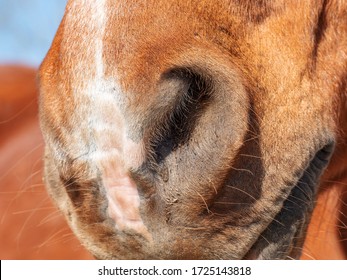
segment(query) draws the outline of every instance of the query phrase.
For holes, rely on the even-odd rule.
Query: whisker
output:
[[[53,234],[46,240],[39,245],[38,248],[41,248],[45,246],[50,242],[57,236],[58,236],[63,232],[67,230],[67,228],[63,228],[59,230]],[[53,244],[55,243],[50,243]]]
[[[19,211],[12,212],[13,215],[17,215],[21,214],[30,213],[34,211],[34,212],[36,211],[40,211],[53,209],[56,208],[52,206],[50,207],[44,207],[32,209],[23,210]]]
[[[237,190],[245,194],[250,197],[255,201],[257,201],[257,199],[249,193],[237,187],[229,185],[228,185],[225,187]]]
[[[19,164],[27,157],[35,151],[42,147],[43,145],[43,143],[40,143],[29,151],[19,159],[18,160],[17,162],[8,169],[7,170],[4,174],[3,173],[1,177],[0,175],[0,181],[7,176],[10,172],[14,170],[18,165]]]
[[[0,125],[2,125],[8,123],[12,121],[19,116],[26,110],[35,103],[38,101],[35,100],[30,101],[27,105],[26,105],[18,112],[11,117],[5,120],[0,121]]]
[[[208,213],[212,213],[209,208],[207,203],[203,197],[200,193],[196,191],[196,192],[200,197],[203,201],[204,203]]]

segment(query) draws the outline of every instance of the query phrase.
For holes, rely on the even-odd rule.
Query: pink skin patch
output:
[[[108,213],[111,218],[113,218],[116,223],[116,227],[120,230],[124,230],[126,228],[131,228],[137,231],[139,230],[139,227],[143,226],[139,211],[140,200],[136,184],[127,176],[115,179],[105,179],[108,181],[105,185],[107,193],[107,197],[109,202],[109,206]]]
[[[134,231],[144,236],[149,241],[151,241],[151,236],[143,222],[140,213],[140,198],[136,183],[132,180],[128,174],[129,167],[125,166],[136,166],[142,162],[141,156],[134,156],[138,153],[141,154],[141,144],[139,145],[133,144],[131,140],[127,139],[123,145],[123,153],[124,151],[129,155],[127,158],[128,164],[125,163],[124,156],[116,150],[110,151],[100,158],[99,165],[102,171],[103,185],[105,186],[108,202],[108,214],[115,222],[117,230],[122,231],[129,229]],[[128,153],[128,148],[131,147],[132,152]]]
[[[108,211],[108,215],[115,221],[116,225],[116,229],[122,231],[125,229],[131,229],[142,235],[150,241],[151,241],[151,237],[141,218],[139,210],[140,202],[140,198],[138,193],[137,186],[129,176],[124,176],[116,179],[106,179],[105,186],[107,194],[108,204],[109,202]]]

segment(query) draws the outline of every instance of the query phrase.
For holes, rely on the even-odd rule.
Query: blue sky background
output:
[[[16,63],[25,64],[38,67],[48,50],[64,13],[64,10],[67,0],[0,0],[0,64],[11,63]]]

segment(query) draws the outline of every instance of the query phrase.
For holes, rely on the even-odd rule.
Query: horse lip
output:
[[[334,149],[334,142],[330,142],[318,151],[311,160],[307,168],[303,171],[301,176],[292,189],[290,194],[284,202],[280,212],[274,218],[267,228],[263,231],[247,253],[245,254],[244,259],[269,259],[300,258],[302,247],[305,237],[305,233],[314,207],[314,203],[318,188],[318,181],[320,176],[323,172],[329,161]]]

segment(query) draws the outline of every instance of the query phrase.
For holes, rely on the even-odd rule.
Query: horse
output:
[[[334,207],[327,209],[317,204],[320,213],[331,213],[340,235],[331,234],[333,246],[340,248],[339,255],[346,257],[342,241],[346,236],[346,225],[338,223],[341,219],[347,179],[347,120],[347,4],[333,0],[309,1],[257,1],[249,0],[195,1],[142,0],[98,1],[70,0],[52,45],[39,70],[40,98],[40,122],[45,144],[44,168],[47,190],[79,239],[97,259],[293,259],[302,256],[305,238],[316,234],[319,228],[332,228],[330,223],[321,227],[314,224],[307,230],[318,197],[332,198]]]

